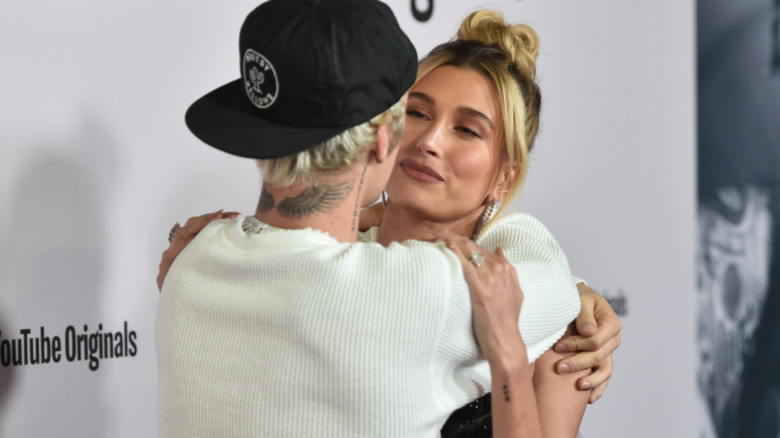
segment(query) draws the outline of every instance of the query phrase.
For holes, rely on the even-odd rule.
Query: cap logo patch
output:
[[[265,109],[271,106],[277,98],[279,89],[277,77],[274,67],[263,55],[249,48],[245,53],[243,59],[243,76],[245,91],[251,102],[257,107],[261,109]]]

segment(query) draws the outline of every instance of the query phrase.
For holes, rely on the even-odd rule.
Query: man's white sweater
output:
[[[321,232],[308,230],[284,231],[265,234],[245,234],[240,219],[217,221],[205,228],[177,258],[165,279],[158,308],[156,334],[159,377],[159,437],[436,437],[449,413],[488,390],[491,376],[473,335],[469,291],[457,257],[442,245],[413,241],[383,247],[376,243],[344,244]],[[519,324],[531,361],[552,346],[579,311],[579,298],[562,251],[543,225],[528,215],[512,214],[498,220],[477,242],[490,251],[500,246],[516,268],[525,297]]]

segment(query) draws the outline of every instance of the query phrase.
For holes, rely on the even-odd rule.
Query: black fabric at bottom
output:
[[[491,403],[490,393],[487,394],[455,411],[448,419],[441,431],[441,438],[492,438],[492,426]]]

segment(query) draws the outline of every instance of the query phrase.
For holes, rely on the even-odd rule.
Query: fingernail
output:
[[[591,323],[584,323],[581,330],[590,332],[592,331],[596,331],[597,328],[595,324]]]
[[[586,380],[583,384],[582,382],[581,389],[584,390],[589,390],[591,387],[591,383],[587,381]]]
[[[568,349],[566,345],[567,344],[559,343],[554,346],[554,351],[559,353],[563,353],[567,352]]]
[[[564,363],[558,367],[558,372],[561,373],[566,373],[568,372],[570,368],[568,364]]]

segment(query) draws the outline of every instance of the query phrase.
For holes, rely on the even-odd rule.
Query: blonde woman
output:
[[[472,238],[481,246],[491,251],[501,246],[510,261],[533,258],[536,249],[554,240],[539,222],[527,215],[519,214],[502,215],[522,186],[528,170],[528,154],[533,146],[539,124],[541,93],[535,81],[535,63],[539,46],[537,35],[529,26],[521,24],[506,25],[498,12],[485,10],[472,13],[463,22],[455,40],[438,46],[420,62],[417,81],[409,92],[405,133],[395,168],[387,186],[388,199],[381,227],[372,229],[366,236],[385,245],[406,239],[430,240],[431,229],[446,230]],[[534,378],[545,436],[572,436],[576,433],[588,396],[576,390],[576,380],[584,376],[559,376],[552,371],[553,364],[564,357],[550,349],[536,361]],[[485,408],[471,405],[445,426],[445,432],[454,434],[459,430],[471,430]],[[518,240],[528,229],[536,229],[536,240]],[[590,387],[592,376],[586,374],[580,384]],[[495,216],[490,212],[499,201],[501,205]],[[488,398],[483,398],[481,405],[488,406]]]

